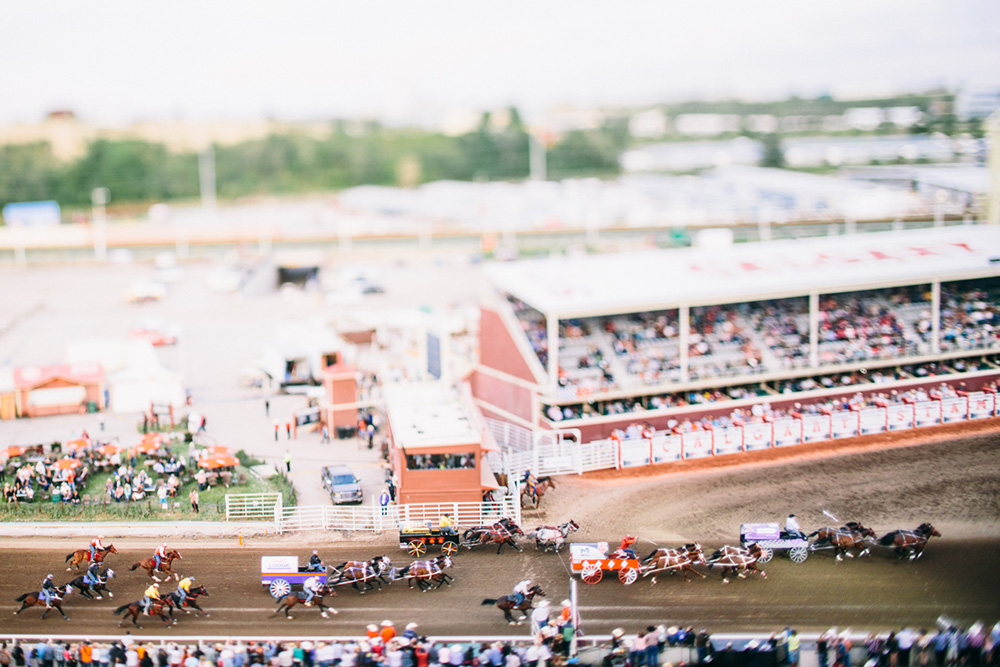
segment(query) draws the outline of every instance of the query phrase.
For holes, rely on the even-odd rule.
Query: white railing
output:
[[[226,520],[231,521],[240,519],[274,521],[278,521],[282,511],[283,497],[281,493],[260,493],[256,494],[225,494],[225,506]]]

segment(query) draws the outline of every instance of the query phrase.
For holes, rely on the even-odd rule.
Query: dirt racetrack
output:
[[[687,584],[675,577],[662,577],[655,587],[644,579],[627,588],[610,576],[596,586],[578,585],[585,631],[603,634],[620,625],[630,631],[658,622],[708,627],[712,631],[769,631],[793,624],[801,631],[826,629],[831,626],[886,630],[906,624],[930,628],[940,613],[967,623],[980,619],[991,624],[1000,618],[1000,440],[998,419],[967,426],[975,434],[959,438],[953,428],[920,433],[925,445],[893,433],[883,440],[810,447],[724,468],[717,462],[561,477],[543,501],[543,512],[525,514],[525,527],[574,519],[583,527],[571,540],[616,542],[626,531],[640,536],[639,551],[697,540],[708,549],[737,542],[740,522],[779,520],[794,511],[807,531],[832,522],[821,513],[824,508],[843,521],[859,520],[882,533],[931,521],[944,537],[932,539],[922,560],[901,562],[879,546],[872,557],[836,563],[829,552],[813,552],[805,563],[795,564],[779,554],[765,568],[768,578],[753,577],[723,586],[717,572]],[[479,605],[482,599],[507,593],[520,578],[529,577],[542,585],[556,609],[569,590],[567,555],[537,554],[528,543],[523,554],[464,550],[456,557],[455,586],[422,594],[399,584],[362,596],[344,589],[334,602],[341,615],[323,621],[315,609],[297,610],[294,622],[270,616],[274,603],[259,584],[259,556],[295,553],[304,558],[315,545],[328,563],[389,553],[396,564],[409,562],[391,536],[354,540],[348,547],[338,535],[261,538],[246,547],[199,542],[173,544],[184,554],[181,571],[195,575],[212,593],[205,603],[211,618],[184,616],[174,629],[165,629],[146,619],[144,631],[150,634],[260,635],[265,634],[357,634],[369,623],[391,618],[398,625],[416,620],[426,634],[505,634],[511,632],[497,609]],[[110,562],[120,575],[113,583],[115,601],[67,600],[69,622],[53,617],[41,622],[37,606],[13,619],[14,597],[36,587],[49,571],[61,582],[69,580],[62,557],[79,544],[61,540],[6,540],[0,553],[0,614],[3,632],[119,633],[111,609],[139,597],[149,579],[124,567],[149,554],[153,545],[136,541],[116,544],[122,552]]]

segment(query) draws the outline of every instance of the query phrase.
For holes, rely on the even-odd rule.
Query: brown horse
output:
[[[837,562],[842,561],[844,555],[852,559],[854,555],[848,550],[854,548],[859,549],[858,558],[870,553],[870,549],[876,536],[875,532],[871,529],[863,526],[857,522],[851,522],[840,528],[824,527],[807,536],[817,538],[812,544],[812,549],[830,546],[834,548]]]
[[[531,508],[537,508],[542,498],[547,490],[555,488],[554,480],[549,476],[538,477],[536,484],[527,483],[521,495],[522,507]]]
[[[693,573],[705,579],[706,575],[694,569],[694,562],[707,564],[700,544],[690,544],[678,549],[659,549],[645,559],[640,567],[644,577],[653,573],[652,584],[656,583],[656,574],[663,571],[668,571],[671,575],[678,571],[683,572],[685,582],[691,583],[688,573]]]
[[[424,593],[431,588],[439,588],[445,584],[451,585],[453,578],[445,573],[444,569],[451,567],[454,563],[448,555],[442,555],[430,561],[415,561],[401,570],[393,569],[390,576],[393,580],[407,579],[409,588],[413,588],[413,582],[416,581],[418,588]],[[436,582],[438,586],[432,586]]]
[[[121,627],[126,620],[130,617],[134,626],[141,629],[143,627],[137,623],[137,619],[144,614],[142,601],[135,601],[121,606],[114,610],[113,615],[123,615],[117,627]],[[162,620],[166,626],[176,624],[177,620],[168,616],[165,612],[170,609],[169,603],[161,602],[153,602],[150,606],[147,615],[151,617],[156,616]]]
[[[170,609],[170,616],[173,617],[173,612],[175,608],[179,610],[183,609],[189,615],[191,607],[207,617],[211,615],[197,604],[197,598],[203,596],[208,596],[207,590],[202,584],[191,589],[187,592],[187,596],[182,603],[180,593],[175,590],[163,596],[164,601]]]
[[[522,548],[515,543],[514,536],[524,536],[523,530],[511,520],[503,519],[491,527],[478,527],[465,532],[461,545],[469,549],[478,546],[498,544],[498,555],[506,543],[521,553]]]
[[[162,580],[155,576],[154,571],[158,571],[166,574],[166,580],[173,574],[175,581],[179,580],[179,575],[170,568],[174,559],[181,559],[179,552],[175,550],[170,550],[162,560],[160,567],[156,569],[156,562],[155,557],[146,558],[132,565],[128,570],[133,571],[140,567],[146,570],[149,576],[153,579],[158,582]]]
[[[898,557],[904,557],[909,553],[910,560],[915,560],[922,556],[923,551],[930,537],[935,536],[939,537],[942,535],[929,523],[923,523],[913,531],[900,529],[889,533],[879,539],[879,544],[883,546],[893,546]]]
[[[522,602],[516,604],[514,595],[505,595],[498,599],[485,599],[481,602],[481,606],[493,604],[503,611],[505,618],[509,624],[519,624],[530,617],[528,613],[532,608],[532,602],[535,595],[544,596],[546,595],[540,586],[536,584],[529,589]],[[512,609],[521,612],[522,617],[516,620],[512,614]]]
[[[291,621],[293,617],[289,613],[292,608],[299,604],[304,604],[299,592],[293,591],[275,601],[278,606],[272,616],[284,610],[285,618]],[[314,604],[320,608],[322,618],[329,618],[328,611],[334,614],[340,613],[336,609],[323,605],[323,596],[336,596],[336,591],[328,586],[324,585],[314,596],[312,600],[309,604]]]
[[[78,549],[67,555],[64,562],[69,562],[70,567],[67,567],[67,571],[71,571],[74,567],[79,570],[81,564],[90,562],[90,548]],[[112,543],[107,546],[97,550],[95,557],[96,563],[102,563],[105,557],[109,554],[117,554],[118,552]]]
[[[751,571],[759,573],[762,578],[766,578],[766,572],[757,568],[756,562],[763,554],[761,547],[756,543],[751,543],[746,548],[727,545],[713,553],[706,561],[710,569],[715,566],[723,568],[723,583],[728,585],[730,576],[735,572],[739,578],[745,578],[747,573]]]
[[[41,618],[45,619],[52,608],[56,609],[60,614],[64,620],[68,620],[68,616],[63,611],[61,607],[62,596],[70,594],[73,590],[72,586],[67,585],[56,589],[57,595],[50,600],[49,605],[42,614]],[[41,599],[40,592],[34,591],[22,595],[14,600],[23,604],[13,615],[18,615],[25,609],[37,605],[43,605],[47,604]]]

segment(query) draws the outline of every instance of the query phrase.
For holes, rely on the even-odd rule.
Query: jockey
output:
[[[180,580],[177,587],[178,601],[178,606],[183,606],[189,594],[191,583],[195,580],[195,576],[189,576]]]
[[[308,563],[306,567],[306,571],[315,572],[325,572],[326,570],[322,562],[317,550],[313,550]]]
[[[162,562],[166,557],[166,543],[161,543],[156,549],[154,553],[155,564],[154,569],[158,570],[162,568],[161,567]]]
[[[105,548],[102,542],[103,538],[103,535],[99,535],[90,541],[89,550],[89,558],[91,562],[96,561],[96,556],[98,551],[105,549]]]
[[[54,599],[58,600],[58,589],[54,583],[52,574],[48,574],[46,578],[44,579],[41,587],[40,596],[44,601],[47,608],[51,608],[51,601]]]
[[[535,497],[537,494],[536,488],[538,483],[536,477],[532,474],[530,470],[526,470],[523,475],[522,481],[529,493],[530,497]]]
[[[88,586],[92,591],[94,586],[100,583],[100,579],[98,571],[100,566],[101,565],[93,560],[84,575],[84,582],[88,584]]]
[[[159,583],[154,583],[146,589],[143,600],[142,601],[145,613],[149,615],[153,600],[162,601],[160,596],[159,587]]]
[[[531,585],[531,580],[527,579],[520,582],[513,588],[514,605],[519,605],[523,603]]]
[[[632,535],[626,535],[622,540],[618,549],[615,553],[616,557],[625,558],[637,558],[632,548],[638,539]]]
[[[312,605],[312,600],[315,596],[317,594],[321,592],[323,588],[323,584],[320,577],[310,577],[303,583],[303,591],[307,594],[304,603],[307,607]]]

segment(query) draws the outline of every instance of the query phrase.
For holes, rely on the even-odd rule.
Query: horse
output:
[[[685,582],[691,583],[688,573],[693,573],[705,579],[705,574],[694,569],[693,564],[697,562],[707,564],[700,544],[687,544],[679,549],[659,549],[641,562],[640,567],[643,577],[653,573],[652,584],[656,583],[656,572],[669,571],[671,575],[678,571],[683,572]]]
[[[923,551],[930,537],[935,536],[939,537],[942,535],[929,523],[923,523],[913,531],[901,529],[888,533],[878,540],[881,546],[893,546],[897,555],[902,558],[909,552],[911,561],[922,556]]]
[[[363,594],[367,591],[374,589],[376,584],[381,591],[382,583],[389,583],[385,576],[392,568],[390,559],[385,555],[375,557],[369,561],[348,561],[332,568],[331,579],[336,575],[336,579],[327,582],[331,585],[336,585],[350,582],[353,588]],[[358,585],[363,583],[363,587]]]
[[[463,540],[462,545],[469,549],[478,546],[490,544],[498,544],[497,554],[501,553],[503,546],[508,544],[519,552],[524,551],[521,547],[517,545],[514,539],[514,535],[524,536],[524,533],[517,524],[509,520],[505,523],[499,522],[492,527],[480,532],[473,532],[469,540]],[[466,531],[467,535],[471,531]]]
[[[173,574],[175,581],[179,580],[179,575],[170,568],[174,559],[181,559],[179,552],[175,550],[170,550],[162,560],[158,569],[155,564],[156,562],[155,557],[146,558],[132,565],[128,570],[133,571],[140,567],[146,570],[149,576],[157,582],[163,581],[155,576],[155,570],[167,574],[166,580]]]
[[[515,597],[513,594],[505,595],[498,599],[483,599],[481,606],[493,604],[503,611],[505,618],[509,624],[520,624],[525,620],[529,618],[529,613],[532,609],[532,602],[535,595],[546,596],[546,594],[539,585],[535,584],[528,591],[525,595],[523,601],[519,604],[515,604]],[[511,612],[513,610],[521,611],[522,617],[519,619],[515,619]]]
[[[528,483],[522,492],[521,498],[522,506],[529,508],[537,508],[543,496],[548,489],[554,489],[556,485],[551,476],[544,476],[538,477],[535,484]]]
[[[177,620],[167,616],[164,610],[169,609],[169,605],[164,602],[158,602],[154,601],[150,606],[148,612],[143,612],[143,603],[141,600],[125,604],[112,611],[115,616],[121,615],[122,617],[118,625],[119,628],[130,616],[134,626],[140,629],[143,627],[138,624],[138,618],[144,614],[151,616],[157,616],[164,621],[165,626],[176,624]]]
[[[65,621],[70,619],[63,611],[61,607],[61,596],[70,594],[73,590],[72,586],[68,585],[56,588],[56,596],[50,600],[49,605],[42,614],[41,618],[45,619],[52,608],[56,609]],[[13,614],[18,615],[25,609],[37,605],[46,605],[38,591],[34,591],[20,595],[15,601],[22,603],[21,607]]]
[[[167,603],[170,608],[170,616],[173,617],[173,612],[175,608],[179,610],[183,609],[186,613],[190,614],[188,607],[195,609],[207,618],[210,614],[201,608],[197,603],[197,598],[201,596],[208,596],[208,592],[202,584],[189,590],[186,597],[182,602],[181,597],[179,592],[175,590],[163,596],[163,600]]]
[[[279,606],[271,616],[283,611],[287,620],[292,620],[293,617],[289,613],[292,608],[301,603],[305,604],[300,596],[299,592],[293,591],[277,600],[275,605]],[[336,609],[327,606],[323,604],[323,597],[328,596],[335,597],[337,592],[327,585],[323,585],[318,592],[316,592],[311,602],[307,606],[311,606],[313,603],[320,608],[322,618],[329,618],[328,611],[334,614],[340,613]]]
[[[106,569],[98,572],[98,583],[94,584],[85,583],[83,575],[77,577],[67,584],[67,586],[72,586],[74,590],[78,590],[84,598],[102,600],[101,591],[106,592],[109,598],[113,598],[113,594],[106,586],[107,581],[115,577],[114,571],[110,569]],[[91,593],[97,593],[96,597]]]
[[[571,520],[558,526],[542,526],[528,533],[528,537],[534,537],[536,549],[541,549],[545,551],[559,552],[564,545],[566,537],[571,533],[579,529],[579,525],[575,521]]]
[[[445,573],[444,569],[451,567],[454,563],[448,555],[442,555],[430,561],[425,560],[415,561],[401,570],[392,569],[390,576],[392,580],[409,579],[408,587],[412,588],[415,580],[419,589],[424,592],[432,588],[439,588],[445,584],[451,585],[454,578]],[[433,582],[437,582],[437,586],[433,586]]]
[[[723,584],[729,584],[729,576],[735,572],[739,578],[744,578],[750,570],[759,573],[762,578],[766,578],[766,572],[757,568],[756,562],[762,555],[762,548],[756,543],[751,543],[745,548],[727,545],[713,553],[707,561],[709,569],[717,565],[723,569]]]
[[[90,562],[90,548],[78,549],[66,556],[64,562],[69,562],[70,564],[66,571],[71,571],[74,567],[79,571],[81,563]],[[112,543],[107,546],[97,550],[94,559],[97,563],[101,563],[108,554],[117,554],[118,552]]]
[[[854,555],[848,550],[856,547],[859,551],[858,558],[870,553],[870,548],[876,535],[872,529],[863,526],[857,522],[851,522],[838,529],[824,527],[808,535],[807,539],[816,536],[816,540],[812,544],[812,549],[829,545],[835,549],[836,558],[838,562],[842,561],[844,555],[853,559]]]
[[[524,535],[520,528],[513,520],[508,517],[503,517],[491,525],[482,525],[471,527],[465,530],[462,535],[462,542],[469,542],[474,540],[478,541],[482,533],[498,530],[503,528],[512,533]]]

